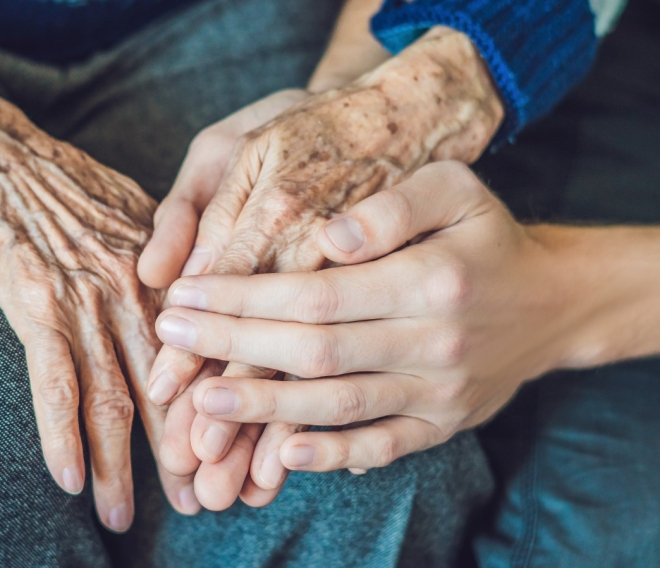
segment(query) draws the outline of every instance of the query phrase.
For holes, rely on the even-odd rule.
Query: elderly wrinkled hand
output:
[[[172,317],[185,321],[189,330],[186,348],[200,355],[282,370],[310,380],[291,382],[264,381],[252,378],[212,377],[198,384],[193,399],[197,412],[209,419],[264,423],[276,421],[307,425],[356,427],[335,431],[295,433],[282,443],[278,456],[288,469],[311,471],[381,467],[406,454],[443,443],[460,430],[478,425],[496,413],[524,382],[560,364],[558,346],[569,334],[573,312],[553,279],[552,254],[530,229],[517,223],[500,201],[462,164],[447,162],[426,166],[404,183],[366,199],[319,231],[318,246],[328,259],[346,265],[316,272],[281,275],[187,277],[175,282],[168,295],[173,307],[160,315],[160,323]],[[399,251],[401,246],[417,237],[423,239]]]
[[[147,375],[160,345],[152,328],[162,301],[162,295],[139,284],[136,271],[137,258],[150,234],[155,203],[130,180],[101,165],[82,152],[41,132],[14,106],[0,100],[0,258],[3,268],[0,280],[0,307],[25,347],[37,421],[46,463],[57,484],[74,495],[83,489],[85,471],[79,421],[81,411],[89,447],[96,507],[102,523],[116,531],[127,530],[133,518],[133,496],[129,445],[135,400],[152,443],[158,443],[164,422],[164,412],[147,403],[146,393]],[[199,508],[191,489],[184,490],[191,480],[178,479],[162,470],[162,479],[166,492],[177,509],[193,513]]]

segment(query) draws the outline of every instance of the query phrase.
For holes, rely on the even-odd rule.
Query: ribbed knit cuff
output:
[[[493,143],[513,138],[516,132],[531,121],[546,113],[586,74],[595,57],[597,41],[594,31],[594,18],[587,0],[417,0],[410,2],[399,0],[386,0],[381,10],[371,21],[372,31],[386,49],[395,54],[411,44],[433,26],[443,25],[465,33],[473,42],[488,65],[506,107],[506,117]]]

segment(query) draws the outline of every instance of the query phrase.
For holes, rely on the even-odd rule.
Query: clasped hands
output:
[[[256,507],[274,500],[290,469],[328,470],[346,466],[361,471],[442,441],[454,432],[485,419],[509,398],[521,381],[545,370],[533,351],[549,338],[531,331],[548,313],[534,294],[536,268],[548,255],[538,236],[519,225],[465,167],[451,161],[415,171],[431,160],[473,161],[488,144],[502,120],[503,108],[482,61],[465,35],[438,29],[382,66],[344,88],[309,96],[305,91],[279,92],[206,129],[194,140],[171,193],[156,211],[154,235],[148,240],[154,203],[131,182],[68,145],[50,139],[10,105],[3,107],[0,137],[0,250],[10,271],[1,281],[0,306],[26,348],[38,424],[47,465],[58,483],[72,494],[81,491],[86,476],[77,414],[81,407],[90,449],[95,501],[101,522],[116,531],[126,531],[134,514],[128,445],[135,402],[158,459],[164,491],[177,511],[194,515],[200,508],[225,509],[239,497]],[[149,373],[159,343],[152,324],[163,295],[136,282],[136,265],[142,282],[153,289],[170,288],[170,308],[158,320],[157,332],[164,343]],[[325,433],[303,432],[310,425],[350,425],[358,426]],[[414,237],[417,244],[392,253]]]
[[[533,291],[540,289],[550,253],[518,223],[467,167],[454,161],[425,166],[405,182],[366,199],[319,229],[315,243],[326,258],[339,266],[318,271],[284,274],[187,276],[176,281],[168,291],[169,308],[159,316],[156,326],[159,337],[168,347],[201,356],[281,371],[302,380],[271,381],[241,373],[191,382],[195,374],[178,375],[177,392],[185,393],[171,405],[160,457],[167,469],[183,475],[182,463],[199,466],[194,489],[202,505],[215,511],[229,506],[238,492],[247,504],[260,505],[270,501],[282,485],[289,469],[320,472],[344,468],[359,470],[385,466],[401,456],[443,443],[458,431],[484,422],[502,407],[525,380],[538,376],[555,362],[547,351],[558,329],[546,324],[548,306],[540,305]],[[207,448],[204,437],[213,428],[223,431],[222,444]],[[237,464],[251,456],[251,472],[243,486],[243,471],[234,479]],[[230,435],[239,423],[246,435],[232,446]],[[329,431],[305,432],[311,426],[350,426]],[[258,440],[259,424],[268,424]],[[185,410],[192,404],[196,416]]]

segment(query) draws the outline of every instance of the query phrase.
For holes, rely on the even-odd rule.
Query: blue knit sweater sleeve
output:
[[[597,40],[594,30],[594,16],[590,9],[588,0],[412,0],[387,0],[371,22],[372,32],[389,51],[395,54],[420,37],[427,30],[436,25],[444,25],[459,30],[469,36],[488,65],[506,107],[506,119],[497,136],[496,142],[510,138],[526,124],[547,112],[585,75],[595,57]]]

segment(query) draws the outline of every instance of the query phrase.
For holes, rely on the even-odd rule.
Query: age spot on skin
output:
[[[390,122],[387,126],[388,129],[393,136],[398,130],[398,127],[396,123],[392,122]]]
[[[303,169],[306,168],[307,164],[305,161],[300,161],[298,165],[299,169]]]
[[[315,151],[309,156],[309,160],[315,162],[313,161],[323,162],[328,161],[331,157],[330,153],[325,151],[321,152]]]

